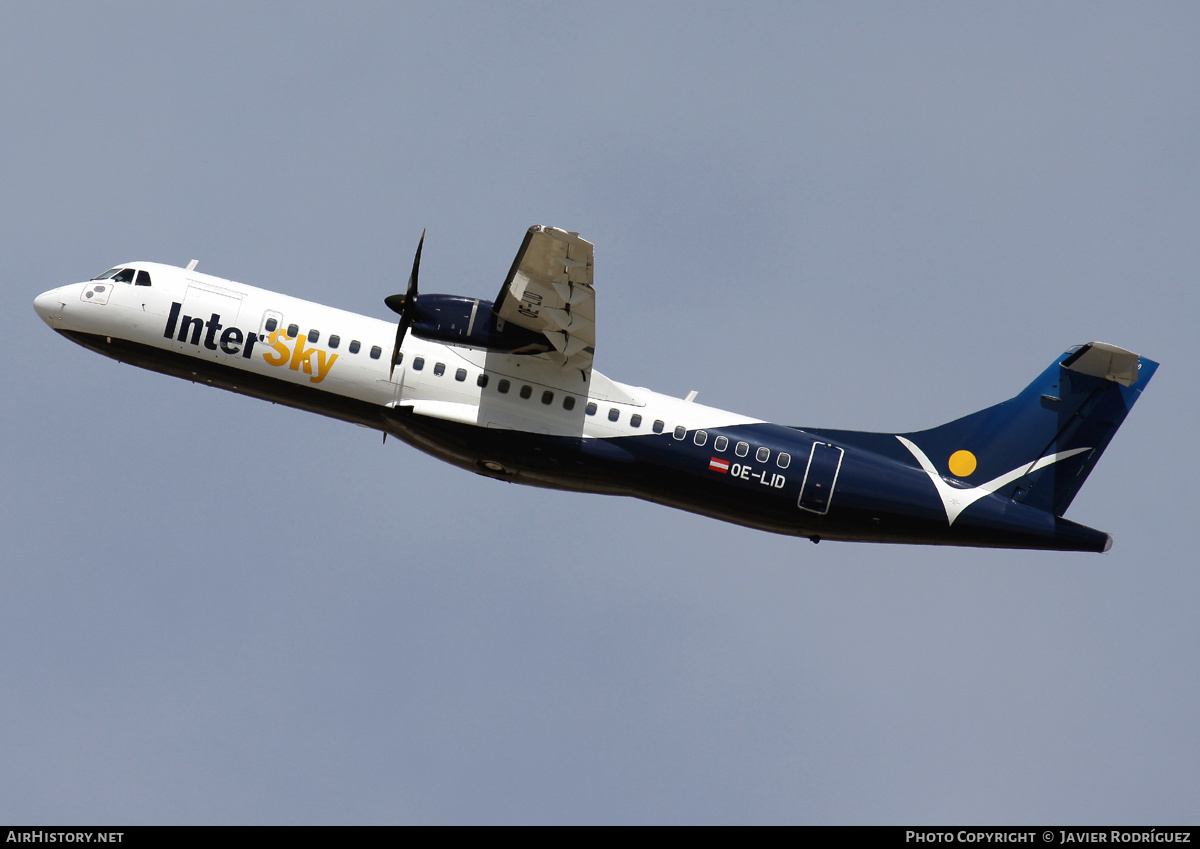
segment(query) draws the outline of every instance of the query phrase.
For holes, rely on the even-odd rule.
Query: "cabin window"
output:
[[[756,453],[756,462],[765,463],[770,459],[770,450],[766,447],[759,447]]]
[[[370,350],[370,357],[376,360],[380,358],[382,353],[382,349],[378,346],[373,346]]]
[[[121,269],[113,279],[113,283],[132,283],[135,273],[135,269]]]
[[[149,273],[144,270],[140,270],[137,274],[135,285],[138,286],[144,286],[148,287],[151,286],[151,281]]]
[[[441,362],[437,362],[434,367],[433,372],[435,376],[442,376],[445,372],[445,364]]]
[[[397,354],[395,361],[395,365],[401,365],[403,361],[405,353],[401,352]]]
[[[356,354],[360,351],[361,343],[357,340],[352,340],[349,346],[349,350],[351,354]],[[271,319],[272,323],[275,319]]]
[[[728,441],[726,437],[722,436],[717,436],[714,441],[714,449],[718,452],[724,452],[728,446]]]
[[[278,325],[277,318],[271,317],[266,321],[265,328],[268,333],[273,332],[277,329]]]
[[[634,414],[631,416],[630,423],[631,427],[635,428],[639,428],[641,426],[643,418],[641,414]]]
[[[413,363],[413,368],[415,371],[419,371],[423,370],[425,362],[424,357],[415,357]]]
[[[683,440],[686,435],[686,428],[681,425],[674,428],[673,435],[676,440]]]
[[[488,384],[489,378],[486,373],[480,373],[477,377],[476,382],[477,386],[481,388],[485,388]]]
[[[465,368],[460,368],[456,370],[455,377],[456,381],[460,382],[464,382],[467,376],[467,372]]]
[[[563,399],[563,408],[568,411],[574,410],[576,404],[576,400],[574,396],[570,395],[566,395]]]
[[[314,329],[310,329],[308,336],[308,342],[316,344],[319,340],[320,334],[318,330]]]
[[[608,420],[611,422],[616,422],[619,420],[620,412],[618,408],[610,408],[608,415]]]
[[[780,452],[777,457],[777,465],[782,469],[788,468],[791,459],[789,454],[785,452]]]
[[[506,394],[509,390],[511,385],[509,380],[505,379],[501,379],[498,384],[497,389],[500,394]]]
[[[652,427],[653,432],[661,434],[665,427],[665,423],[661,420],[655,420]]]
[[[544,391],[541,397],[541,402],[545,405],[550,405],[553,401],[554,397],[554,393],[548,390]]]
[[[299,332],[298,325],[293,323],[289,325],[287,332],[288,337],[293,339],[298,338]]]
[[[521,387],[519,394],[522,399],[529,399],[532,394],[532,387],[526,384]]]
[[[738,457],[743,457],[747,456],[749,449],[748,443],[743,442],[738,442],[735,447],[735,452]]]
[[[587,416],[592,416],[596,414],[597,410],[597,405],[593,402],[589,402],[586,406],[585,411]]]
[[[335,349],[339,346],[340,342],[340,337],[337,335],[331,335],[328,341],[328,344],[331,349]]]
[[[695,432],[693,442],[698,446],[702,446],[706,444],[707,440],[707,432],[700,430]]]

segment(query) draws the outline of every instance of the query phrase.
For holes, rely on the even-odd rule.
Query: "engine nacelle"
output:
[[[495,315],[493,302],[476,298],[460,296],[423,293],[417,296],[415,312],[411,331],[420,338],[516,354],[535,354],[550,351],[552,347],[544,335],[506,322]]]

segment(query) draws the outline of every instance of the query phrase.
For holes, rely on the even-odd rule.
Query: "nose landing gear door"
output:
[[[799,498],[798,507],[824,516],[828,511],[843,457],[843,449],[826,443],[815,442],[812,447]]]

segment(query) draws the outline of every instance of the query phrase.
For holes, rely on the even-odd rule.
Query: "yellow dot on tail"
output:
[[[971,452],[964,450],[960,450],[952,454],[948,463],[949,469],[952,474],[957,477],[964,478],[970,475],[975,471],[977,464],[976,458]]]

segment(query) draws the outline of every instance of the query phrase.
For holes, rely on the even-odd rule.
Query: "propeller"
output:
[[[385,298],[385,304],[394,312],[400,315],[388,378],[391,379],[401,348],[403,340],[414,319],[418,292],[418,281],[419,267],[425,234],[423,230],[416,252],[406,294],[394,294]]]

